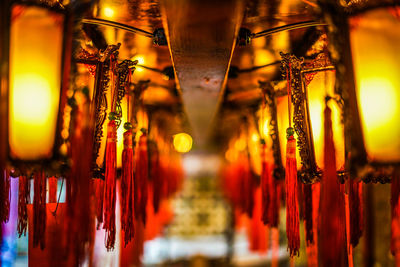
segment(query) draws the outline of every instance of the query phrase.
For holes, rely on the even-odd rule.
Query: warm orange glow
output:
[[[246,144],[247,146],[245,138],[240,137],[240,138],[237,139],[234,144],[234,148],[239,151],[244,151],[246,148]]]
[[[9,143],[12,157],[21,160],[34,160],[51,157],[55,136],[60,94],[61,65],[62,55],[63,19],[61,15],[53,14],[42,8],[30,7],[25,9],[20,15],[15,17],[11,25],[10,46],[10,98],[9,121]]]
[[[358,23],[351,33],[351,41],[357,89],[358,101],[361,117],[365,143],[368,155],[372,160],[383,161],[400,161],[400,126],[399,122],[400,114],[400,79],[397,71],[400,67],[400,57],[399,53],[400,35],[400,22],[395,18],[385,9],[380,9],[366,14],[357,20]]]
[[[182,153],[186,153],[190,151],[192,147],[193,142],[192,138],[189,134],[185,133],[180,133],[175,135],[174,134],[173,143],[174,147],[176,151]]]
[[[316,158],[317,166],[323,169],[324,157],[324,121],[325,99],[326,94],[333,96],[334,92],[335,73],[332,71],[327,71],[325,72],[320,72],[316,74],[311,82],[307,87],[308,98],[309,100],[310,117],[314,143],[314,149]],[[336,103],[332,100],[328,104],[332,111],[332,116],[333,134],[336,152],[336,168],[339,169],[344,166],[344,132],[341,120],[341,115],[340,110]]]

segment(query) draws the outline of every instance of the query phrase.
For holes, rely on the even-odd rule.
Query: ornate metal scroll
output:
[[[116,122],[117,128],[121,125],[122,114],[121,101],[125,95],[126,94],[126,90],[125,89],[127,86],[129,71],[130,68],[133,72],[135,69],[135,67],[138,61],[125,60],[118,64],[118,66],[116,72],[117,72],[117,76],[116,87],[118,91],[117,93],[116,106],[116,111],[115,109],[116,117]]]
[[[281,53],[282,60],[281,63],[281,70],[284,77],[289,77],[291,92],[291,98],[293,105],[293,120],[294,128],[298,137],[297,144],[300,153],[302,168],[299,174],[303,183],[311,184],[320,180],[322,174],[321,170],[317,167],[315,156],[313,140],[310,124],[310,116],[308,106],[308,100],[306,96],[306,89],[302,85],[302,74],[304,59],[300,59],[293,55]]]
[[[103,177],[103,172],[101,166],[97,165],[96,161],[99,156],[99,153],[103,136],[103,126],[106,119],[107,113],[107,99],[106,94],[109,87],[110,75],[110,64],[109,60],[112,54],[117,59],[120,44],[116,45],[109,45],[104,51],[100,51],[100,55],[98,65],[96,69],[95,89],[93,93],[93,97],[92,114],[94,114],[95,118],[94,140],[93,147],[93,175],[95,178],[99,178]]]
[[[278,180],[283,180],[285,177],[285,170],[282,162],[282,158],[280,146],[279,133],[277,118],[277,108],[275,96],[275,91],[273,86],[270,83],[260,82],[259,83],[262,91],[265,98],[266,104],[270,113],[269,128],[269,134],[272,140],[272,148],[274,163],[273,177]]]

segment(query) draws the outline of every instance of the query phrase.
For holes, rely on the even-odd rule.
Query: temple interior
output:
[[[227,266],[336,266],[400,266],[400,1],[394,0],[0,0],[0,266],[176,266],[200,267]]]

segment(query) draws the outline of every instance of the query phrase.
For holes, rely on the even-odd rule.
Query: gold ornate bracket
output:
[[[121,102],[126,93],[127,81],[128,83],[129,70],[134,71],[135,67],[138,62],[137,60],[133,61],[129,60],[125,60],[120,63],[119,63],[116,71],[117,73],[117,78],[116,85],[118,92],[117,90],[116,111],[115,109],[116,115],[116,122],[117,128],[120,126],[122,117],[122,113]]]
[[[260,87],[263,93],[263,97],[265,97],[266,104],[268,108],[270,114],[269,127],[269,134],[272,140],[272,150],[273,154],[274,162],[275,163],[273,173],[273,177],[278,180],[283,180],[285,177],[285,171],[284,167],[282,163],[282,158],[280,146],[279,135],[279,130],[278,126],[277,115],[276,96],[274,88],[270,83],[263,82],[259,82]]]
[[[103,174],[102,167],[97,165],[96,161],[99,156],[100,146],[101,148],[101,142],[103,138],[103,126],[106,119],[107,113],[107,91],[110,85],[110,67],[111,67],[109,59],[113,57],[116,60],[118,56],[120,44],[116,45],[109,45],[104,51],[100,51],[98,65],[96,69],[95,83],[92,104],[92,114],[94,114],[95,120],[94,138],[93,149],[93,176],[96,178],[102,178]]]
[[[304,68],[304,59],[300,57],[300,59],[293,55],[281,52],[282,61],[281,62],[281,70],[285,79],[289,78],[288,81],[290,85],[291,98],[293,106],[293,124],[298,138],[297,143],[301,159],[302,168],[299,174],[303,183],[310,184],[314,183],[320,180],[322,174],[321,170],[317,167],[315,156],[313,138],[311,131],[310,117],[306,89],[303,85],[302,76],[302,72]]]

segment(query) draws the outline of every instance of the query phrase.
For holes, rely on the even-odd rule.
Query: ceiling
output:
[[[158,28],[164,28],[169,46],[160,46],[154,45],[151,38],[107,26],[98,26],[108,44],[121,43],[120,59],[136,59],[147,68],[138,68],[134,76],[135,81],[150,80],[150,85],[145,98],[147,104],[167,110],[181,119],[173,123],[181,125],[174,128],[171,122],[163,126],[190,132],[195,137],[195,148],[201,151],[216,150],[225,144],[238,129],[244,115],[259,104],[261,93],[258,87],[258,81],[282,80],[277,62],[280,60],[279,52],[291,52],[302,57],[314,42],[319,39],[324,28],[316,27],[279,32],[265,37],[255,38],[246,46],[237,46],[236,41],[240,28],[246,28],[255,33],[293,23],[318,19],[318,9],[315,0],[251,0],[247,1],[233,0],[222,0],[217,2],[210,0],[99,0],[93,12],[93,17],[121,23],[144,30],[151,33]],[[174,67],[174,79],[167,80],[161,72],[167,67]],[[272,65],[256,69],[253,68],[273,63]],[[85,44],[89,46],[94,43],[88,42],[89,38]]]

